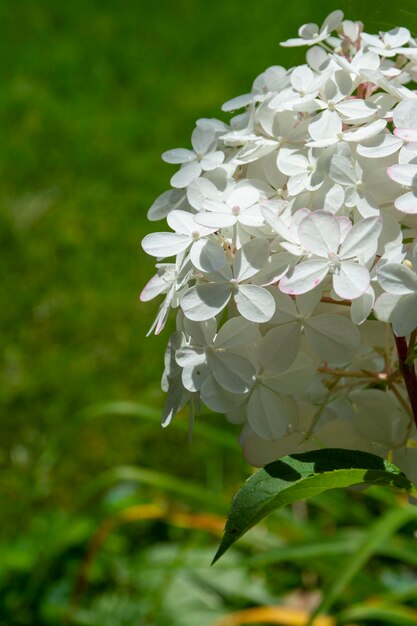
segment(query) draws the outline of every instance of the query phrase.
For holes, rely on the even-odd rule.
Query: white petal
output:
[[[206,346],[212,343],[217,330],[217,322],[215,318],[207,320],[203,322],[197,322],[184,318],[183,322],[185,333],[192,338],[192,344],[198,344],[201,346]]]
[[[341,10],[334,10],[326,17],[319,32],[325,31],[329,33],[337,28],[341,23],[343,19],[344,15]]]
[[[326,110],[321,113],[310,123],[308,128],[312,139],[318,141],[330,139],[333,140],[342,130],[342,123],[339,115],[335,112],[333,112]]]
[[[191,392],[199,392],[202,386],[207,378],[210,374],[210,368],[207,362],[204,354],[204,359],[199,363],[195,363],[189,366],[185,366],[182,372],[181,377],[184,388]]]
[[[200,240],[194,243],[190,252],[190,259],[195,268],[203,272],[207,273],[220,272],[226,263],[226,258],[223,247],[216,242],[210,239]]]
[[[323,257],[327,257],[329,252],[337,252],[340,244],[341,233],[339,223],[337,219],[332,213],[323,211],[316,211],[303,219],[300,224],[298,232],[300,242],[304,249],[316,255]]]
[[[170,283],[165,279],[164,274],[157,273],[150,279],[143,289],[140,295],[140,299],[142,302],[146,302],[167,291],[170,287]],[[171,266],[174,267],[174,265]]]
[[[364,125],[360,127],[355,130],[344,132],[344,140],[348,142],[356,142],[360,143],[367,139],[376,135],[380,132],[385,128],[387,124],[387,120],[378,120]]]
[[[279,287],[282,292],[291,295],[298,295],[310,291],[319,285],[324,279],[328,273],[329,267],[329,262],[325,260],[309,260],[296,265],[289,277],[284,277],[280,280]]]
[[[409,294],[417,290],[417,274],[404,265],[397,263],[386,263],[377,269],[377,273],[379,283],[384,290],[392,294],[405,295]]]
[[[260,437],[267,440],[274,440],[284,436],[287,432],[291,417],[288,408],[277,394],[262,385],[256,385],[252,392],[248,405],[248,423],[256,434]]]
[[[212,375],[209,375],[203,383],[201,390],[201,400],[210,410],[220,413],[225,413],[236,409],[244,403],[247,394],[238,394],[229,392],[221,387]]]
[[[244,284],[239,286],[235,294],[234,298],[238,311],[244,318],[254,322],[262,323],[270,320],[275,312],[275,302],[273,296],[265,289],[256,285]]]
[[[156,221],[165,218],[171,210],[178,208],[184,203],[186,203],[186,197],[183,190],[174,189],[170,189],[159,196],[148,210],[147,217],[150,221]]]
[[[234,111],[241,108],[245,107],[253,101],[254,97],[253,93],[247,93],[249,94],[244,94],[233,98],[224,103],[221,107],[223,111],[227,112]]]
[[[400,102],[393,112],[393,122],[396,128],[417,128],[417,99],[413,98],[406,98]]]
[[[314,79],[314,74],[310,68],[306,65],[302,65],[294,68],[291,74],[291,78],[290,78],[292,86],[296,91],[300,91],[307,92]]]
[[[203,155],[213,150],[215,146],[216,142],[216,136],[214,130],[210,126],[206,125],[199,125],[194,129],[192,133],[191,140],[194,151],[198,154]]]
[[[401,47],[409,42],[410,36],[410,32],[407,28],[401,27],[396,27],[385,33],[383,37],[385,44],[393,48]]]
[[[230,300],[232,293],[231,285],[223,284],[208,283],[194,286],[188,289],[181,298],[180,305],[185,315],[190,319],[196,321],[203,321],[211,318],[221,312]]]
[[[279,170],[285,174],[290,176],[294,176],[300,174],[306,173],[307,167],[309,163],[306,157],[298,151],[293,149],[290,149],[283,147],[279,152],[277,163]]]
[[[168,150],[162,154],[162,159],[166,162],[172,164],[181,164],[197,160],[196,159],[196,154],[192,151],[187,149],[177,148],[179,149]]]
[[[339,273],[333,274],[333,288],[338,296],[344,299],[352,300],[362,295],[368,289],[370,282],[370,278],[369,273],[366,267],[350,261],[342,261],[340,267]]]
[[[343,185],[348,185],[356,183],[357,179],[357,176],[353,166],[352,161],[340,155],[335,155],[331,158],[329,168],[329,175],[332,180]]]
[[[255,369],[248,359],[242,356],[224,351],[215,350],[208,353],[208,360],[211,368],[212,374],[220,386],[227,391],[237,394],[242,394],[248,392],[252,387],[255,381]]]
[[[220,329],[215,339],[214,343],[215,347],[233,351],[245,345],[254,345],[259,335],[258,325],[241,317],[235,317],[228,320]]]
[[[206,360],[205,348],[199,347],[181,346],[175,353],[175,359],[177,363],[181,368],[188,367],[193,367],[201,364],[207,361]]]
[[[193,214],[185,211],[177,210],[173,210],[168,214],[167,218],[167,222],[171,229],[180,234],[190,236],[192,232],[197,230]],[[205,235],[204,230],[202,229]]]
[[[222,151],[214,151],[216,152],[211,152],[204,156],[204,157],[200,162],[203,171],[210,171],[218,167],[223,163],[225,156]]]
[[[367,258],[369,257],[369,249],[376,248],[377,242],[382,229],[383,221],[381,217],[372,217],[363,219],[356,223],[349,231],[341,246],[339,254],[339,259],[345,259],[364,256]]]
[[[373,288],[370,286],[366,292],[361,296],[353,301],[351,307],[351,318],[354,324],[359,325],[363,323],[367,319],[371,312],[374,305],[375,299],[375,294]]]
[[[291,367],[287,370],[274,376],[270,376],[269,372],[261,378],[265,386],[274,391],[287,395],[298,395],[306,392],[314,377],[315,369],[312,359],[306,353],[300,352],[297,356]]]
[[[324,360],[331,364],[345,363],[354,356],[358,349],[361,341],[359,332],[355,326],[350,320],[339,315],[328,314],[324,314],[308,318],[305,323],[305,329],[306,335],[312,346],[319,356]]]
[[[142,247],[146,253],[152,256],[163,258],[179,254],[181,252],[187,249],[192,242],[192,240],[189,236],[175,233],[165,232],[153,233],[146,235],[142,242]]]
[[[206,211],[195,216],[195,222],[207,228],[212,228],[216,229],[223,228],[227,228],[232,226],[237,223],[237,217],[229,212],[216,212]]]
[[[247,280],[263,269],[267,262],[269,253],[269,246],[268,241],[264,238],[259,238],[251,240],[240,248],[237,253],[233,265],[235,278],[240,282]]]
[[[400,300],[393,312],[391,319],[394,331],[397,336],[404,336],[409,334],[417,328],[417,293],[413,293],[413,294],[406,296]]]
[[[400,300],[402,296],[388,293],[384,291],[377,299],[374,305],[373,309],[377,319],[383,322],[389,323],[391,319],[392,314],[395,308]]]
[[[172,177],[170,181],[171,185],[176,188],[183,188],[187,186],[191,181],[200,176],[202,169],[200,164],[194,161],[186,164],[179,169]]]
[[[227,199],[227,205],[232,208],[236,206],[242,209],[247,208],[257,202],[260,196],[259,190],[249,185],[244,185],[235,188],[228,196]]]
[[[277,373],[285,371],[292,365],[296,358],[300,347],[301,335],[301,326],[296,322],[291,322],[287,324],[283,324],[272,329],[265,335],[259,346],[259,353],[261,362],[264,369]]]
[[[382,158],[390,155],[397,151],[402,145],[402,141],[395,136],[388,133],[380,133],[358,145],[357,150],[358,154],[364,157],[371,158]]]
[[[338,103],[336,106],[337,111],[348,119],[344,120],[348,123],[358,123],[370,120],[374,115],[377,110],[377,107],[371,103],[365,101],[361,99],[349,99]]]
[[[186,405],[190,395],[184,388],[182,382],[181,377],[177,377],[174,379],[169,381],[169,385],[168,392],[162,416],[162,426],[167,427],[170,423],[175,415]]]

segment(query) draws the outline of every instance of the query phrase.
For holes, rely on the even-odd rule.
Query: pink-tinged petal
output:
[[[165,279],[163,275],[156,274],[150,279],[143,289],[140,295],[140,299],[143,303],[151,300],[157,296],[167,291],[170,287],[170,283]]]
[[[407,193],[397,198],[394,203],[396,208],[400,211],[407,214],[417,214],[417,192],[407,192]]]
[[[404,141],[411,142],[417,142],[417,129],[407,128],[395,128],[394,130],[394,134],[398,137]]]
[[[338,220],[332,213],[319,210],[307,216],[301,221],[298,231],[299,240],[304,249],[316,255],[327,258],[329,252],[337,252],[340,244],[341,235],[340,226]]]
[[[273,317],[275,310],[275,302],[273,296],[265,289],[259,286],[250,284],[244,284],[239,286],[234,296],[236,306],[240,314],[246,319],[250,321],[261,323],[267,322]]]
[[[297,264],[290,275],[282,278],[280,281],[279,286],[281,292],[291,295],[299,295],[312,290],[324,280],[329,270],[330,262],[325,260],[310,260]]]
[[[389,177],[396,182],[402,185],[412,187],[417,185],[417,165],[413,164],[396,164],[388,167],[387,172]]]
[[[338,273],[333,273],[333,288],[337,295],[342,299],[353,300],[359,297],[367,291],[370,283],[370,276],[366,267],[350,261],[342,261]]]

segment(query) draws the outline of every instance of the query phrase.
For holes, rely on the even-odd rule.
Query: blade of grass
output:
[[[342,564],[329,587],[324,593],[322,601],[313,613],[312,619],[321,613],[328,613],[330,609],[348,584],[366,563],[387,541],[399,528],[408,522],[417,519],[417,507],[409,506],[391,509],[382,517],[372,524],[355,553]],[[314,623],[310,622],[309,626]]]
[[[141,403],[125,401],[115,401],[89,406],[80,413],[81,418],[89,419],[98,418],[108,415],[132,417],[140,418],[151,422],[160,424],[162,411]],[[210,441],[221,445],[240,454],[240,449],[237,444],[235,436],[228,432],[206,423],[199,420],[194,429],[195,433],[204,437]],[[188,421],[176,420],[175,427],[184,432],[188,433],[189,429],[189,425]]]
[[[91,482],[87,486],[83,491],[80,499],[83,501],[89,500],[96,495],[115,483],[122,482],[135,482],[156,488],[183,498],[189,501],[209,506],[217,512],[223,513],[227,512],[228,506],[228,501],[223,495],[214,493],[206,489],[201,485],[150,469],[133,466],[120,466],[111,469],[103,473]]]

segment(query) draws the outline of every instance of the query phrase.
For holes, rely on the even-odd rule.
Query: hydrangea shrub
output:
[[[164,427],[189,403],[192,418],[202,403],[241,427],[240,442],[248,462],[260,467],[284,455],[328,448],[349,448],[392,459],[412,481],[417,482],[417,382],[415,370],[417,322],[417,92],[417,42],[404,27],[368,35],[360,22],[345,20],[342,11],[333,11],[320,27],[310,23],[299,28],[299,36],[280,45],[307,47],[306,63],[289,69],[273,65],[256,78],[250,92],[227,101],[221,109],[232,116],[228,123],[215,119],[198,119],[191,137],[191,149],[175,148],[162,154],[163,161],[178,166],[170,181],[172,188],[157,199],[147,214],[151,221],[166,220],[167,224],[143,239],[143,250],[157,259],[157,271],[140,294],[143,302],[162,295],[159,311],[150,332],[161,333],[171,309],[176,311],[176,330],[168,340],[162,386],[167,395],[163,419]]]

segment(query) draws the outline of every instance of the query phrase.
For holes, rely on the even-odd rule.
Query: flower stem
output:
[[[407,361],[408,352],[409,348],[405,337],[398,337],[394,335],[399,361],[399,367],[402,374],[409,398],[414,421],[417,427],[417,378],[415,370],[414,363],[408,364]]]

